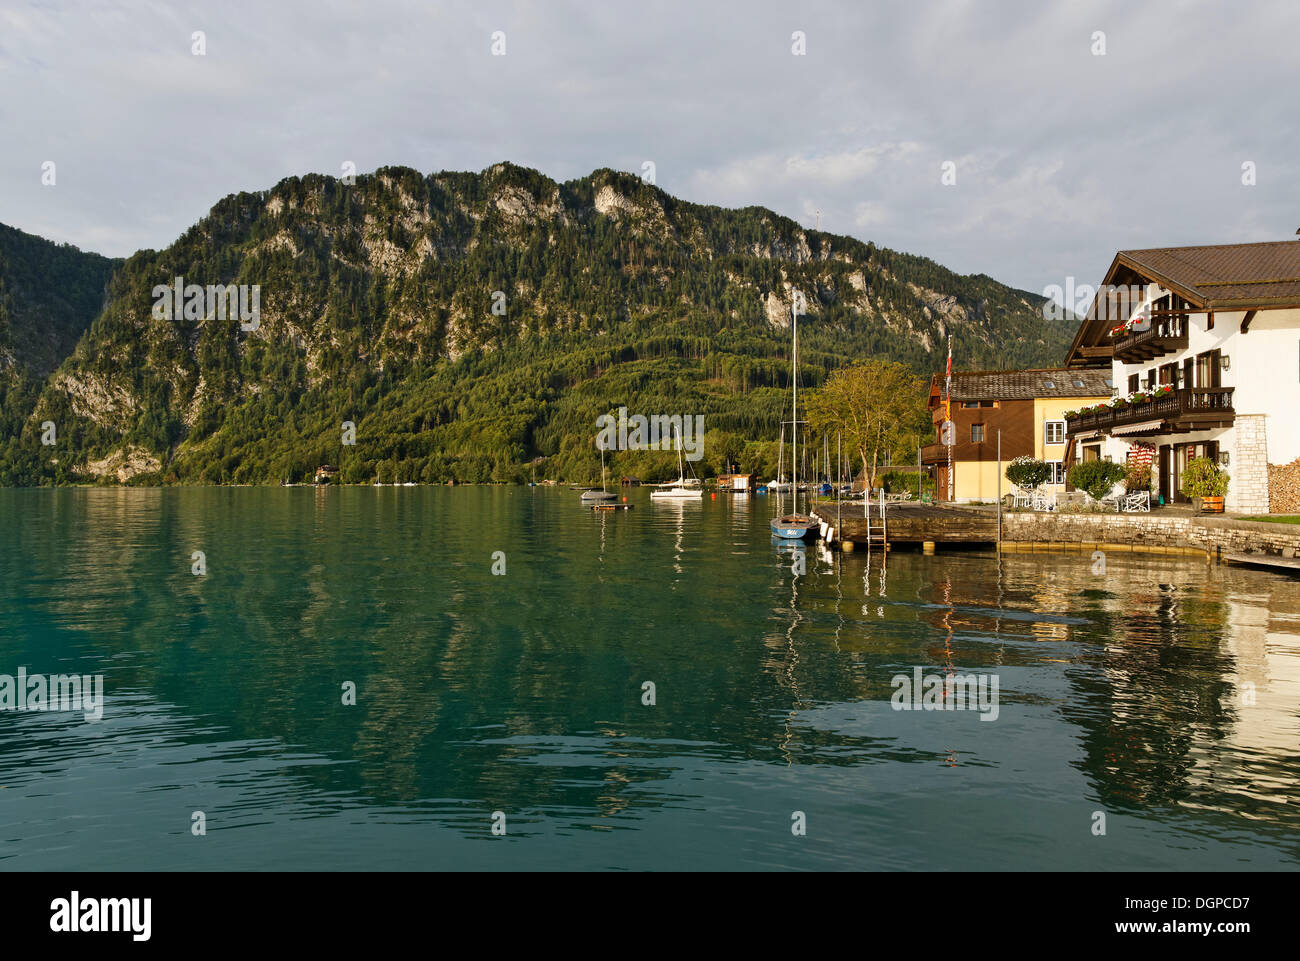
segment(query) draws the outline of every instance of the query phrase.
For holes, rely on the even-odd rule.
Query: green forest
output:
[[[1074,324],[1043,320],[1040,297],[979,276],[960,276],[929,260],[806,228],[760,207],[731,210],[683,202],[631,175],[607,170],[561,184],[525,168],[502,163],[478,174],[384,168],[351,184],[317,175],[286,179],[269,191],[230,195],[170,247],[113,261],[3,228],[0,239],[0,484],[267,484],[309,481],[321,465],[337,466],[341,483],[597,481],[596,418],[623,405],[633,413],[705,416],[705,458],[693,466],[703,477],[733,467],[767,476],[774,472],[779,424],[790,400],[789,303],[795,289],[808,301],[800,323],[800,388],[817,389],[833,370],[872,356],[900,362],[925,378],[942,367],[949,333],[960,369],[1042,366],[1062,357]],[[257,329],[243,330],[237,317],[154,317],[153,290],[181,276],[186,284],[258,284],[261,310]],[[676,475],[676,456],[666,452],[619,452],[606,459],[609,472],[654,480]],[[893,453],[906,463],[916,451],[910,440]],[[55,444],[41,443],[47,422],[58,430]],[[344,444],[344,422],[355,424],[355,444]]]

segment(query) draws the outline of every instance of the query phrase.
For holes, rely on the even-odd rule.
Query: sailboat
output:
[[[818,522],[808,515],[798,512],[799,472],[797,435],[798,420],[797,397],[798,361],[797,344],[797,309],[792,302],[792,359],[791,363],[793,396],[792,409],[792,473],[793,512],[788,514],[780,514],[780,497],[777,503],[778,516],[773,518],[770,523],[772,532],[775,537],[786,540],[802,540],[818,529]]]
[[[602,445],[601,450],[601,464],[602,486],[599,491],[593,489],[584,491],[580,497],[580,501],[585,504],[606,503],[617,499],[615,494],[607,491],[606,487],[605,466],[604,460],[605,450]]]
[[[698,499],[702,498],[703,490],[698,484],[692,485],[688,483],[684,476],[684,463],[682,457],[682,446],[680,441],[677,445],[679,460],[679,478],[675,481],[665,485],[661,485],[652,490],[649,496],[653,499],[666,499],[677,500]],[[676,428],[674,424],[674,433],[676,436]]]

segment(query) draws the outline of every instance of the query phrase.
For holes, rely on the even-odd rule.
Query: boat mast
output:
[[[796,301],[792,297],[792,334],[793,338],[792,361],[792,376],[793,394],[792,417],[792,488],[794,511],[798,512],[797,497],[798,491],[797,406],[797,377],[798,363],[797,340],[797,310]]]

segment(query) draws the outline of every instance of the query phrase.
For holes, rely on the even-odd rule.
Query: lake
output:
[[[651,502],[645,489],[628,492],[633,511],[591,513],[571,491],[540,488],[0,489],[0,673],[103,675],[102,718],[71,710],[0,712],[0,868],[11,870],[682,869],[1288,869],[1300,862],[1300,581],[1273,573],[1211,566],[1195,558],[1112,553],[1099,573],[1089,555],[959,552],[837,555],[809,544],[800,576],[790,551],[771,542],[769,497],[723,497],[683,506]],[[912,679],[996,677],[996,710],[895,710],[896,678]]]

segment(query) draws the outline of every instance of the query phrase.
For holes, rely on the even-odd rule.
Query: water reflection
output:
[[[1138,819],[1135,863],[1176,863],[1164,831],[1177,831],[1189,859],[1219,844],[1294,861],[1300,719],[1300,584],[1277,575],[1139,555],[1110,559],[1105,576],[1092,575],[1087,555],[830,554],[820,543],[802,546],[803,574],[794,573],[795,546],[771,543],[764,511],[740,496],[689,504],[655,503],[633,491],[634,511],[577,510],[567,491],[382,488],[360,490],[0,491],[0,669],[104,672],[110,718],[99,732],[60,715],[0,715],[0,786],[18,820],[9,849],[30,857],[66,829],[47,815],[51,794],[129,839],[153,839],[163,798],[211,806],[256,839],[239,856],[256,859],[259,845],[296,865],[307,855],[255,832],[254,825],[339,816],[331,830],[377,845],[374,823],[433,823],[459,837],[479,838],[485,810],[519,811],[519,836],[641,832],[670,848],[683,833],[703,852],[723,806],[742,835],[783,805],[815,806],[841,821],[839,846],[803,856],[822,864],[887,864],[881,832],[908,838],[913,862],[946,865],[933,798],[977,797],[965,829],[999,847],[1007,867],[1053,853],[1091,865],[1051,805],[1102,808]],[[918,666],[944,674],[993,671],[1001,676],[1001,719],[892,712],[890,678]],[[1017,813],[1037,803],[1045,820],[1037,854],[1015,840]],[[734,866],[735,847],[720,842],[715,866]],[[190,574],[191,551],[206,552],[208,574]],[[343,683],[357,684],[357,706],[341,705]],[[495,550],[507,554],[507,575],[490,573]],[[642,703],[643,682],[655,682],[657,703]]]

